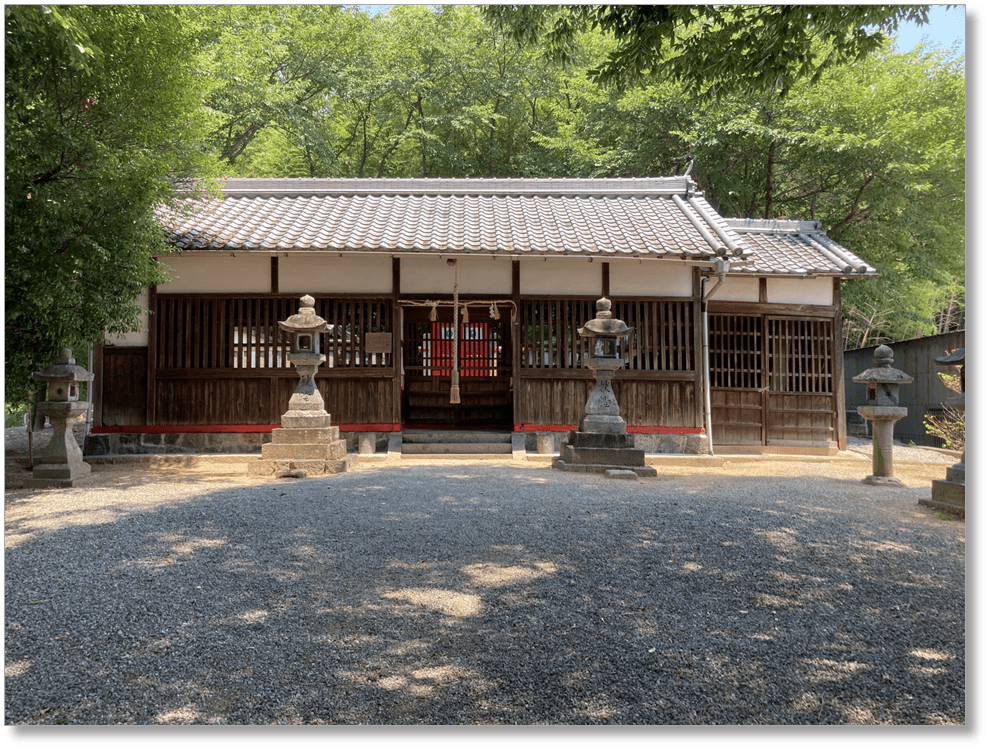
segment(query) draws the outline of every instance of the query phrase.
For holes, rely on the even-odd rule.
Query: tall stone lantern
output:
[[[889,346],[881,345],[874,351],[874,362],[876,366],[852,378],[853,382],[867,384],[867,405],[858,407],[859,415],[872,422],[873,440],[873,474],[862,481],[875,485],[903,486],[902,482],[893,475],[893,438],[895,422],[907,415],[907,408],[899,406],[899,386],[912,383],[915,378],[893,367],[893,351]]]
[[[71,424],[87,410],[87,403],[79,401],[80,383],[92,381],[94,375],[76,364],[69,348],[63,348],[53,364],[45,369],[34,373],[33,378],[47,385],[46,400],[38,404],[38,411],[49,419],[53,428],[53,436],[40,457],[40,463],[33,468],[33,477],[25,481],[26,486],[35,488],[56,487],[70,487],[91,474],[91,466],[83,460],[82,452],[74,436]]]
[[[287,359],[296,367],[300,380],[289,400],[288,409],[281,417],[281,428],[272,429],[272,442],[262,445],[262,458],[249,464],[249,475],[260,477],[300,477],[341,473],[354,466],[355,460],[347,454],[346,441],[339,438],[339,428],[332,426],[330,414],[324,410],[324,401],[314,380],[319,367],[327,358],[320,351],[320,335],[330,330],[330,326],[316,314],[314,297],[306,295],[300,298],[299,312],[278,323],[279,327],[291,336],[291,349]]]
[[[572,430],[561,446],[560,456],[553,462],[554,468],[567,471],[603,473],[609,476],[619,477],[656,476],[656,469],[645,465],[645,451],[634,448],[634,435],[628,434],[612,385],[612,379],[625,362],[620,355],[620,341],[628,337],[632,330],[623,321],[613,318],[610,299],[602,298],[596,304],[597,312],[595,318],[585,323],[578,332],[582,339],[588,340],[589,353],[584,363],[594,373],[595,385],[587,400],[577,430]]]

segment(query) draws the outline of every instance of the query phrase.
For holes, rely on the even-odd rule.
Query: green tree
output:
[[[722,215],[756,218],[818,219],[831,236],[880,269],[880,279],[845,283],[844,299],[850,316],[867,318],[873,336],[897,339],[936,332],[938,312],[964,293],[965,93],[964,63],[939,50],[893,54],[887,47],[856,64],[836,66],[823,72],[818,82],[798,82],[787,97],[746,92],[685,106],[683,90],[671,82],[630,89],[611,98],[611,107],[596,107],[586,130],[596,139],[603,174],[624,175],[679,173],[688,154],[696,158],[692,175]]]
[[[817,79],[829,67],[862,60],[880,48],[884,40],[904,20],[927,22],[927,6],[831,5],[580,5],[558,6],[509,5],[486,6],[484,12],[522,44],[543,46],[550,60],[563,64],[574,59],[581,30],[597,28],[618,42],[604,63],[589,72],[596,81],[622,85],[650,79],[670,80],[682,83],[689,95],[701,94],[718,96],[746,91],[777,91],[784,94],[801,78]]]
[[[142,288],[163,280],[151,255],[167,251],[162,230],[154,219],[154,208],[174,193],[168,177],[209,174],[209,160],[198,147],[201,119],[202,79],[190,65],[196,54],[195,44],[182,31],[189,9],[163,6],[5,6],[5,397],[19,403],[34,386],[32,372],[48,364],[64,345],[79,346],[102,339],[105,331],[120,333],[137,328],[140,309],[135,302]]]

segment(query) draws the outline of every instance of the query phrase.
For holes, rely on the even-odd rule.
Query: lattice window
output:
[[[832,357],[834,344],[832,321],[823,319],[769,318],[767,320],[769,360],[769,389],[774,392],[809,393],[833,393]]]
[[[709,353],[711,386],[719,388],[757,389],[762,387],[763,360],[762,341],[762,316],[750,316],[711,314],[709,318]]]
[[[163,295],[158,297],[154,323],[156,327],[156,363],[160,369],[238,369],[247,370],[292,368],[287,356],[290,350],[290,337],[279,328],[278,323],[299,311],[298,296],[252,296],[204,297]],[[391,367],[393,358],[388,336],[392,333],[393,317],[391,300],[378,299],[358,300],[316,298],[316,312],[332,326],[330,332],[322,336],[321,349],[326,356],[325,367]]]
[[[693,307],[690,301],[613,300],[612,313],[616,318],[624,320],[633,332],[620,345],[620,356],[626,359],[628,369],[642,370],[693,371],[695,364]],[[521,363],[523,368],[538,369],[582,369],[588,343],[580,338],[578,331],[584,323],[596,316],[596,300],[580,299],[522,299],[521,304]]]

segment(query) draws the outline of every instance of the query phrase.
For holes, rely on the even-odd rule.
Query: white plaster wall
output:
[[[600,261],[589,262],[585,259],[560,259],[550,258],[542,259],[535,258],[520,260],[520,289],[522,295],[562,295],[566,294],[581,295],[587,294],[600,295],[602,290],[602,267]]]
[[[776,278],[767,278],[767,294],[769,303],[819,305],[830,306],[833,302],[833,282],[831,278],[806,278],[802,279]]]
[[[278,263],[279,293],[307,294],[332,292],[345,293],[392,293],[392,262],[390,256],[323,255],[297,255],[279,256]]]
[[[611,261],[609,265],[610,287],[611,294],[616,297],[690,297],[692,289],[692,270],[689,266],[656,260]]]
[[[104,338],[105,342],[110,345],[125,347],[126,346],[139,347],[148,345],[148,313],[147,313],[149,298],[147,289],[143,289],[136,301],[143,309],[139,316],[141,327],[141,331],[131,332],[121,335],[112,335],[107,333]]]
[[[458,257],[456,269],[446,263],[446,257],[416,257],[402,256],[400,260],[402,294],[452,294],[455,280],[460,294],[497,294],[510,296],[512,292],[512,259],[488,257],[468,258]],[[523,289],[525,272],[523,264]]]
[[[157,286],[160,293],[267,293],[271,291],[270,255],[233,255],[177,254],[164,256],[158,259],[170,269],[172,282]]]
[[[752,278],[726,277],[725,281],[715,292],[711,299],[713,301],[759,302],[759,278]],[[707,282],[706,289],[710,290],[716,279]]]

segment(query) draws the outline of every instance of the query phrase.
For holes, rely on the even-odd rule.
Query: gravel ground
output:
[[[354,472],[331,477],[266,481],[247,478],[245,464],[221,463],[215,469],[96,466],[91,486],[35,492],[16,488],[17,433],[8,444],[5,551],[5,724],[965,724],[965,525],[917,504],[954,459],[926,449],[897,455],[905,489],[862,484],[872,464],[854,453],[833,461],[732,460],[723,467],[664,468],[658,478],[623,482],[508,461],[476,463],[407,461],[362,465]]]

